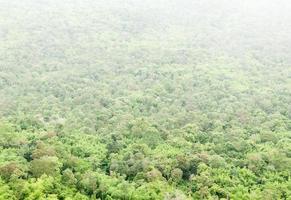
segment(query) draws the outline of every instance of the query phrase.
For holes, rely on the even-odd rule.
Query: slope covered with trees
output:
[[[169,200],[204,199],[267,200],[290,199],[291,195],[291,19],[289,2],[237,0],[232,1],[192,0],[125,0],[99,1],[89,0],[16,0],[10,1],[0,0],[0,199],[51,199],[79,200],[96,199]]]

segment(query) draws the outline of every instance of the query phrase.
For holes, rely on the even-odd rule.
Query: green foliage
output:
[[[48,156],[44,156],[38,159],[35,159],[31,161],[31,165],[30,170],[34,177],[39,177],[44,174],[49,175],[57,175],[62,164],[59,161],[57,157]]]
[[[0,1],[0,200],[31,200],[42,199],[87,200],[91,199],[150,200],[224,199],[245,200],[278,199],[291,200],[291,57],[290,34],[291,30],[290,3],[268,1],[264,2],[247,0],[228,1],[128,0],[123,1],[87,0],[83,1],[53,0],[48,1],[30,0]]]
[[[7,184],[5,184],[0,178],[0,200],[8,200],[6,199],[16,200],[16,198],[13,193],[13,189],[12,191]]]

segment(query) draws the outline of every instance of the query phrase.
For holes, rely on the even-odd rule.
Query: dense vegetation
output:
[[[100,0],[16,0],[10,1],[0,0],[0,200],[29,199],[55,199],[76,200],[99,199],[105,200],[116,199],[172,200],[201,199],[270,200],[291,199],[291,27],[290,3],[283,0],[279,2],[240,0],[231,1],[193,0],[114,0],[110,1]]]

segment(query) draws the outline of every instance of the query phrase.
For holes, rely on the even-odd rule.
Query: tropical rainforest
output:
[[[0,0],[0,200],[197,200],[201,199],[216,200],[220,199],[231,200],[291,200],[291,1],[259,0],[85,0]]]

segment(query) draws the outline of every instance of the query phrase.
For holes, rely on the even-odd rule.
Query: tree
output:
[[[16,198],[13,193],[13,191],[9,188],[10,187],[6,184],[0,179],[0,200],[8,200],[6,199],[16,200]]]
[[[172,170],[171,173],[171,177],[173,181],[178,182],[182,179],[183,175],[183,171],[181,169],[177,168],[176,168]]]
[[[30,170],[34,177],[40,177],[42,174],[51,175],[53,176],[58,174],[60,172],[60,168],[62,165],[59,161],[57,157],[45,156],[42,157],[38,159],[36,159],[31,162]]]

